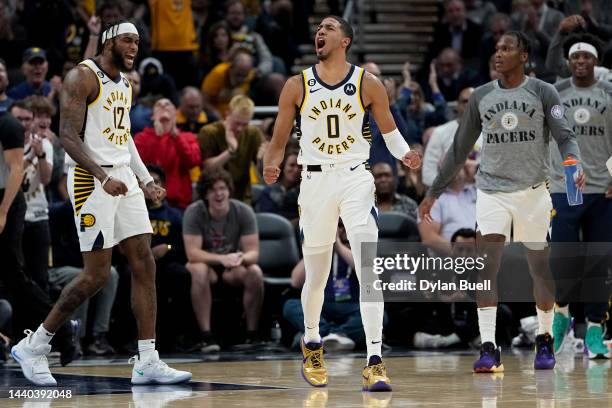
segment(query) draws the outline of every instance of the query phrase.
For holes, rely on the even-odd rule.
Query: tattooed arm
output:
[[[84,127],[88,101],[94,101],[100,91],[97,79],[89,68],[82,66],[77,66],[68,73],[63,84],[60,97],[60,137],[64,148],[73,160],[90,173],[101,182],[105,180],[107,175],[103,168],[93,161],[84,151],[84,146],[79,134]],[[112,179],[103,185],[106,192],[114,196],[128,192],[126,187],[120,180]]]

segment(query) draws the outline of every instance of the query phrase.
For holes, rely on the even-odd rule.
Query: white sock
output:
[[[496,346],[495,336],[496,328],[496,319],[497,307],[486,307],[477,309],[478,315],[478,319],[479,329],[481,337],[481,343],[491,342]]]
[[[556,304],[555,305],[555,312],[561,313],[563,316],[568,317],[569,317],[569,304],[565,306],[560,306]]]
[[[367,253],[362,253],[362,242],[377,243],[378,237],[376,223],[372,216],[369,216],[367,225],[357,226],[352,231],[347,231],[355,266],[356,274],[359,280],[361,287],[372,287],[374,280],[379,279],[378,275],[374,274],[372,266],[376,255],[376,245],[368,245],[363,247],[367,250]],[[365,301],[360,301],[360,310],[366,339],[367,353],[367,360],[366,364],[368,364],[371,356],[375,355],[382,358],[382,337],[384,310],[384,301],[382,292],[378,291],[370,291],[370,293]],[[362,264],[369,265],[368,267],[362,269]]]
[[[42,323],[38,328],[33,334],[31,340],[31,346],[34,347],[40,345],[49,344],[55,333],[51,333],[44,328]]]
[[[601,327],[601,323],[599,322],[594,322],[587,320],[587,330],[591,328],[592,327]]]
[[[154,355],[155,349],[155,339],[147,339],[145,340],[138,340],[138,346],[139,360],[143,361],[147,360]]]
[[[317,247],[303,247],[303,251],[305,271],[305,282],[302,290],[301,297],[302,307],[304,315],[304,324],[305,328],[304,337],[304,343],[321,343],[321,338],[319,332],[319,324],[324,298],[325,289],[330,271],[333,245]]]
[[[538,335],[549,333],[552,337],[552,329],[554,317],[554,308],[547,311],[542,310],[536,307],[537,316],[538,320]]]

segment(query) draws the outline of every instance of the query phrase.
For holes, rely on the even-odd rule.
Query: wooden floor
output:
[[[167,359],[174,367],[193,371],[193,382],[184,385],[131,387],[128,376],[131,372],[126,360],[80,361],[69,367],[51,369],[59,382],[59,390],[71,390],[74,395],[71,399],[57,399],[44,403],[31,399],[9,399],[9,390],[35,389],[27,385],[18,369],[13,365],[0,370],[0,407],[108,407],[112,406],[146,408],[171,407],[314,407],[399,407],[422,406],[459,407],[612,407],[612,386],[609,375],[610,361],[588,361],[578,357],[562,357],[554,370],[533,372],[532,363],[533,356],[531,352],[505,353],[502,359],[506,369],[504,374],[472,374],[471,368],[475,355],[471,352],[417,352],[412,353],[395,353],[385,359],[393,384],[393,393],[368,394],[360,391],[361,381],[360,373],[365,360],[363,356],[329,356],[327,363],[330,374],[329,386],[325,389],[310,389],[299,376],[300,360],[259,356],[255,361],[197,362],[192,359]]]

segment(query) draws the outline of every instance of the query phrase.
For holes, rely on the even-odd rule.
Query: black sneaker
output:
[[[554,343],[552,338],[549,333],[541,334],[536,336],[536,354],[534,360],[534,369],[538,370],[547,369],[553,369],[555,365],[554,347]]]
[[[109,343],[105,333],[99,333],[94,335],[94,340],[87,348],[87,353],[99,356],[115,354],[115,350]]]
[[[65,366],[74,360],[79,358],[79,353],[80,347],[78,347],[80,322],[79,320],[70,320],[61,326],[54,337],[53,342],[56,350],[60,352],[60,362],[62,366]]]
[[[201,340],[199,344],[199,351],[203,353],[215,353],[220,351],[220,347],[211,332],[203,332],[201,336]]]
[[[474,363],[473,368],[474,372],[479,373],[490,373],[503,372],[505,368],[501,362],[501,348],[496,346],[491,342],[486,342],[481,345],[480,352],[480,358]]]

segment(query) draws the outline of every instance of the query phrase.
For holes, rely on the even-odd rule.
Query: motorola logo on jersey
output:
[[[355,94],[357,90],[355,85],[351,83],[349,83],[344,86],[344,91],[347,95],[351,96]]]

